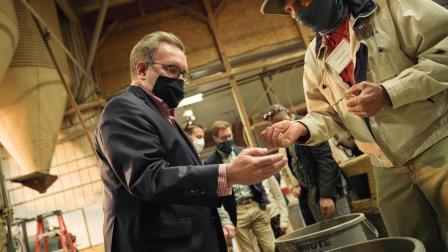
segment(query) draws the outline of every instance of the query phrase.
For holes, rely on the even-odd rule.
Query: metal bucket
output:
[[[277,249],[281,252],[326,251],[348,245],[354,244],[379,237],[376,229],[365,217],[363,213],[357,213],[338,217],[320,222],[297,230],[293,232],[280,237],[275,242]]]
[[[395,237],[393,238],[386,238],[378,239],[351,245],[331,250],[331,252],[394,252],[398,251],[403,252],[425,252],[426,250],[423,244],[418,240],[413,238],[403,237]]]
[[[289,212],[288,210],[289,215],[288,216],[293,229],[294,230],[298,230],[296,229],[302,228],[306,226],[302,215],[301,209],[299,204],[294,204],[288,207]]]

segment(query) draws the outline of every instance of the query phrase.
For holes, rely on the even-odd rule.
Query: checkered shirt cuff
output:
[[[218,182],[217,193],[219,197],[223,196],[227,196],[232,194],[232,186],[229,186],[227,182],[226,165],[224,164],[220,164],[218,170]]]

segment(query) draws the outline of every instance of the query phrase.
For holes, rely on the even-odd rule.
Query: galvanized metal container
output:
[[[378,237],[378,233],[375,227],[371,224],[368,221],[362,213],[357,213],[338,217],[320,222],[297,230],[293,232],[280,237],[275,242],[276,246],[280,252],[305,252],[326,251],[344,246],[361,242],[376,238]]]
[[[392,238],[386,238],[378,239],[351,245],[329,251],[334,252],[399,252],[425,252],[426,250],[423,244],[418,240],[413,238],[403,237],[396,237]]]

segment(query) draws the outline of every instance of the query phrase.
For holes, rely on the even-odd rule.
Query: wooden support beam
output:
[[[97,52],[97,47],[103,27],[104,21],[106,17],[109,3],[109,0],[101,0],[101,7],[99,10],[94,30],[91,40],[87,57],[85,67],[87,73],[90,77],[90,79],[93,79],[93,75],[91,75],[91,70],[94,59]],[[89,81],[85,81],[85,77],[83,72],[81,72],[80,79],[80,94],[83,94],[87,85],[88,85]],[[91,82],[94,86],[96,94],[100,94],[99,86],[94,82]]]
[[[263,68],[267,68],[279,64],[284,64],[296,61],[303,61],[305,54],[306,50],[301,50],[296,52],[284,54],[279,56],[273,57],[267,59],[259,60],[251,64],[246,65],[239,67],[232,68],[231,72],[222,73],[222,72],[206,76],[192,81],[185,87],[187,92],[195,89],[204,84],[224,79],[228,79],[230,75],[236,76],[242,74]]]
[[[78,131],[76,131],[69,134],[71,135],[63,136],[61,138],[61,134],[58,135],[58,139],[56,140],[56,144],[62,144],[66,142],[72,141],[81,137],[84,135],[84,131],[82,130]],[[89,127],[88,130],[90,131],[94,131],[95,129],[95,127]]]
[[[209,28],[213,37],[216,47],[222,63],[224,66],[225,72],[231,74],[227,77],[229,78],[232,92],[243,126],[248,142],[248,146],[252,147],[256,146],[255,138],[251,129],[251,124],[249,120],[245,106],[239,90],[237,84],[235,77],[232,73],[232,68],[230,64],[223,45],[219,36],[217,29],[215,17],[211,5],[210,0],[203,0],[204,5],[207,13],[208,21]]]
[[[304,102],[285,108],[287,109],[291,112],[297,114],[306,114],[307,112],[307,110],[306,103]],[[258,122],[253,124],[252,127],[252,129],[254,129],[258,127],[266,127],[268,126],[268,122],[267,121],[259,120]]]
[[[58,6],[69,20],[70,20],[71,23],[78,23],[80,22],[78,16],[74,10],[72,5],[71,4],[68,0],[56,0],[56,2]]]
[[[107,39],[109,36],[113,31],[117,25],[118,24],[118,20],[114,20],[106,29],[103,33],[98,43],[97,48],[97,52],[100,49],[103,44]]]
[[[77,6],[80,13],[87,13],[99,10],[101,7],[101,0],[97,1],[90,0],[86,1],[81,1],[77,0],[72,2],[76,2],[76,6]],[[135,0],[111,0],[109,6],[111,8],[112,8],[128,4],[132,4]]]
[[[219,14],[222,9],[222,8],[224,5],[226,1],[227,0],[221,0],[218,5],[214,11],[214,16],[217,18]]]
[[[102,98],[100,98],[94,101],[85,103],[78,105],[80,111],[84,111],[92,109],[99,108],[101,109],[104,108],[107,102],[107,101]],[[65,117],[71,116],[76,113],[75,110],[76,109],[70,108],[65,111],[64,116]]]
[[[271,89],[271,86],[272,82],[271,80],[268,84],[262,77],[259,79],[261,83],[264,90],[263,94],[259,96],[258,100],[254,103],[253,103],[251,108],[249,110],[250,114],[251,113],[257,108],[258,104],[266,98],[268,99],[268,103],[271,105],[273,105],[274,104],[271,98],[269,93]]]
[[[145,13],[143,5],[142,0],[135,0],[135,1],[138,6],[140,13],[140,14],[142,17],[145,16]]]
[[[260,81],[264,90],[264,94],[262,96],[266,95],[266,99],[267,98],[270,105],[273,105],[274,104],[272,100],[272,98],[271,98],[269,93],[273,91],[270,85],[272,84],[270,82],[269,84],[263,79],[265,78],[260,78]]]
[[[178,3],[175,3],[170,6],[177,7],[183,10],[188,14],[191,16],[196,18],[202,21],[203,22],[207,23],[208,21],[207,16],[204,15],[194,10],[183,5]]]

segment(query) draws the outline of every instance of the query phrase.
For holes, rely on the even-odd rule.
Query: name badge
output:
[[[328,57],[326,61],[327,64],[335,71],[339,74],[346,68],[351,61],[351,56],[350,45],[347,40],[343,39],[342,39],[340,43],[338,45]]]

